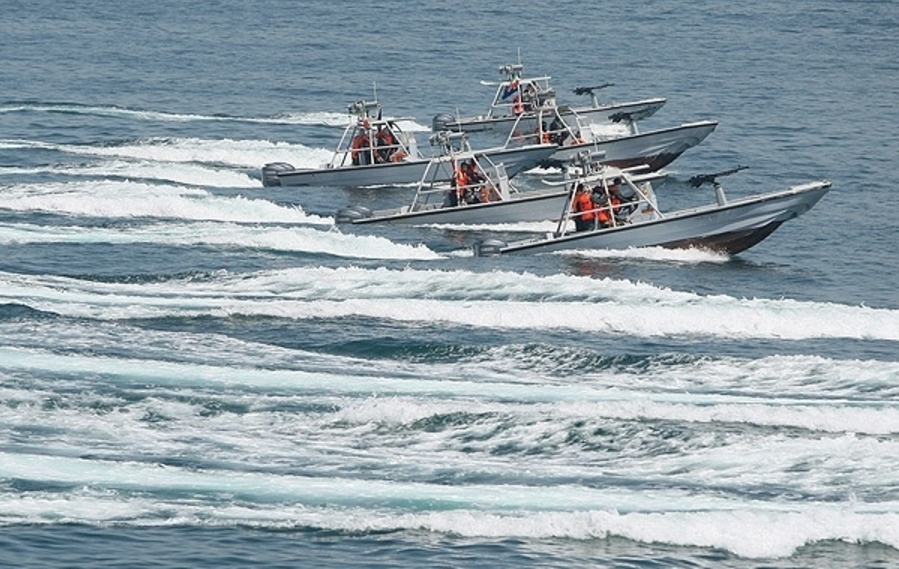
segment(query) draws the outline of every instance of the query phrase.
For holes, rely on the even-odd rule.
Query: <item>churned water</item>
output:
[[[477,2],[216,2],[13,2],[0,21],[0,563],[12,567],[520,567],[891,567],[899,563],[899,283],[896,250],[899,66],[894,55],[899,3],[888,1],[545,3],[512,6]],[[721,121],[712,136],[677,160],[657,192],[664,208],[710,202],[710,191],[685,184],[690,175],[748,165],[749,169],[723,180],[731,197],[774,190],[810,180],[831,179],[834,188],[814,210],[786,224],[760,245],[733,258],[701,251],[578,251],[565,254],[473,259],[469,245],[491,231],[482,227],[336,229],[331,216],[343,205],[402,203],[411,189],[262,188],[259,171],[263,163],[321,164],[341,134],[348,102],[378,97],[387,115],[407,117],[424,142],[435,113],[484,113],[499,66],[519,59],[529,75],[550,74],[563,102],[578,103],[573,87],[611,82],[600,98],[620,101],[664,95],[669,100],[643,129],[706,119]],[[499,228],[505,235],[534,230],[532,226]],[[540,181],[540,171],[521,175],[523,185]]]

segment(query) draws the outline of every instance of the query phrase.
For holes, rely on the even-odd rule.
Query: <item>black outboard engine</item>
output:
[[[438,132],[446,130],[452,130],[452,125],[457,121],[451,114],[445,113],[441,113],[434,116],[432,120],[432,132]]]
[[[263,186],[267,187],[278,186],[282,185],[281,184],[277,173],[282,172],[295,170],[294,166],[290,164],[282,162],[264,164],[262,171],[262,178]]]
[[[501,250],[508,245],[502,240],[490,238],[484,240],[478,241],[473,244],[473,252],[475,257],[483,257],[498,256],[501,254]]]
[[[371,217],[372,211],[368,208],[364,206],[354,205],[355,206],[350,206],[340,209],[335,216],[335,222],[339,224],[344,223],[351,223],[358,220]]]

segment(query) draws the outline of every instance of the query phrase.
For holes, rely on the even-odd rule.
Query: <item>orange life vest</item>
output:
[[[461,204],[466,188],[464,187],[468,185],[468,177],[461,166],[455,169],[455,174],[454,178],[456,192]]]
[[[353,163],[359,163],[360,152],[365,148],[369,148],[370,144],[368,138],[367,133],[363,132],[359,132],[352,140],[351,145]]]
[[[581,192],[576,195],[574,206],[574,211],[585,221],[591,221],[595,218],[594,206],[590,194],[586,192]]]
[[[596,213],[596,217],[601,224],[607,224],[611,223],[611,215],[608,206],[603,205]]]
[[[598,206],[600,209],[596,213],[597,220],[604,225],[612,225],[612,214],[613,212],[617,213],[620,208],[621,201],[615,194],[609,193],[609,200],[605,200]]]

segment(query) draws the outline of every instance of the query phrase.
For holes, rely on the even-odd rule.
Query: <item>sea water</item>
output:
[[[899,68],[894,55],[899,3],[882,1],[551,3],[417,2],[107,2],[12,1],[0,24],[0,565],[12,567],[522,567],[890,567],[899,564],[899,276],[896,259]],[[834,188],[816,207],[739,256],[654,249],[473,258],[470,243],[496,233],[509,239],[548,229],[539,223],[498,227],[335,228],[332,215],[343,205],[400,205],[412,189],[262,188],[259,168],[275,160],[311,168],[326,161],[340,136],[350,101],[378,98],[387,116],[404,117],[424,147],[434,114],[484,114],[501,65],[520,60],[527,75],[552,75],[561,102],[587,104],[571,92],[577,86],[615,83],[598,93],[604,102],[666,96],[666,106],[639,127],[644,130],[710,118],[721,123],[707,140],[678,159],[657,191],[663,210],[713,202],[712,189],[689,187],[689,176],[749,165],[723,183],[732,198],[819,179],[831,179]],[[527,187],[555,173],[536,169],[517,180]]]

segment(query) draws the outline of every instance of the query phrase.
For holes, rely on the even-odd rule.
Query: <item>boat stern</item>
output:
[[[288,163],[282,162],[277,162],[273,163],[269,163],[264,165],[261,171],[262,173],[262,182],[264,187],[274,187],[281,186],[280,173],[296,170],[294,166]]]

